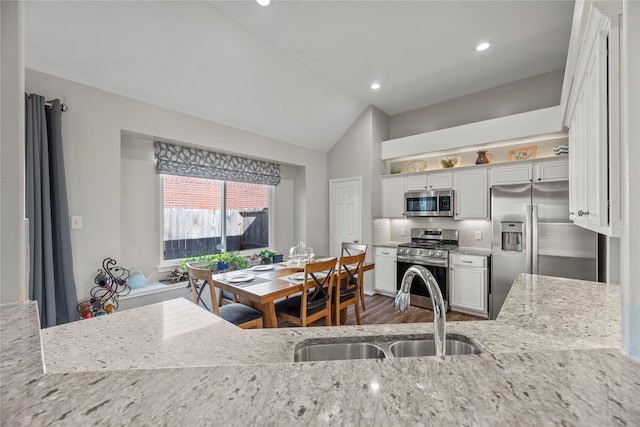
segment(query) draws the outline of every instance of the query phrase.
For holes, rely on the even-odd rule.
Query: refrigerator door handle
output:
[[[523,244],[526,254],[526,263],[525,267],[526,273],[532,273],[532,248],[531,244],[532,240],[532,205],[526,205],[525,232],[525,238]]]
[[[533,204],[532,209],[532,239],[531,243],[532,251],[532,265],[533,263],[532,273],[538,274],[539,270],[538,243],[538,206]]]

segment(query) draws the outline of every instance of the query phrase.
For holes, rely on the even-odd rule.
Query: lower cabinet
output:
[[[375,291],[383,294],[394,295],[397,293],[396,282],[396,258],[397,248],[382,247],[376,247],[375,258],[375,267],[374,271],[375,275]]]
[[[486,317],[488,317],[488,261],[487,257],[458,254],[453,253],[451,256],[451,272],[450,301],[451,309],[460,312]]]

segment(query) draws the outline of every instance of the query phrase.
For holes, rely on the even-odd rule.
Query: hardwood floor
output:
[[[394,298],[378,294],[371,296],[365,296],[366,311],[360,311],[362,325],[381,324],[408,323],[433,322],[433,312],[429,310],[413,306],[412,305],[407,313],[400,313],[395,311],[393,306],[394,302]],[[469,315],[451,310],[446,317],[447,321],[487,320],[485,318]],[[356,322],[353,307],[349,307],[347,316],[346,325],[356,325]],[[279,327],[294,327],[295,325],[279,319],[278,323]],[[322,320],[311,325],[312,326],[324,326],[324,321]]]

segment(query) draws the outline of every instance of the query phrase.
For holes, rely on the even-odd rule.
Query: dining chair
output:
[[[349,256],[356,255],[362,253],[366,253],[368,246],[367,244],[363,244],[348,242],[342,242],[342,247],[341,256]],[[366,310],[364,290],[364,286],[361,286],[360,289],[360,295],[359,295],[363,311]]]
[[[339,272],[336,287],[334,294],[334,316],[336,325],[340,325],[341,320],[344,324],[346,320],[347,309],[350,305],[354,306],[356,321],[359,326],[361,324],[359,307],[362,284],[363,271],[362,270],[366,255],[364,252],[357,255],[347,256],[340,257],[338,263]]]
[[[234,302],[219,306],[216,295],[212,271],[208,269],[194,267],[187,263],[187,268],[189,276],[189,282],[192,292],[194,303],[200,305],[227,321],[235,325],[245,329],[256,328],[262,328],[263,324],[263,314],[259,311],[246,305],[240,303]],[[211,302],[211,309],[203,299],[202,294],[207,286],[210,290]]]
[[[304,270],[303,289],[301,293],[282,300],[274,304],[277,317],[286,320],[299,326],[305,327],[318,320],[324,318],[327,326],[331,326],[331,321],[332,313],[331,308],[332,294],[335,282],[337,258],[331,258],[323,262],[307,263]]]

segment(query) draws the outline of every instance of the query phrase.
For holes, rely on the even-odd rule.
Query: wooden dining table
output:
[[[250,269],[238,270],[213,275],[214,284],[218,288],[238,296],[241,302],[260,310],[263,314],[263,322],[265,328],[277,328],[278,324],[274,304],[276,300],[302,292],[303,286],[303,281],[293,282],[286,279],[287,276],[304,271],[303,267],[293,267],[286,263],[272,264],[274,268],[266,271],[258,271]],[[256,276],[252,280],[239,283],[229,282],[232,278],[246,274]],[[363,267],[363,272],[372,270],[375,266],[375,262],[364,262]]]

